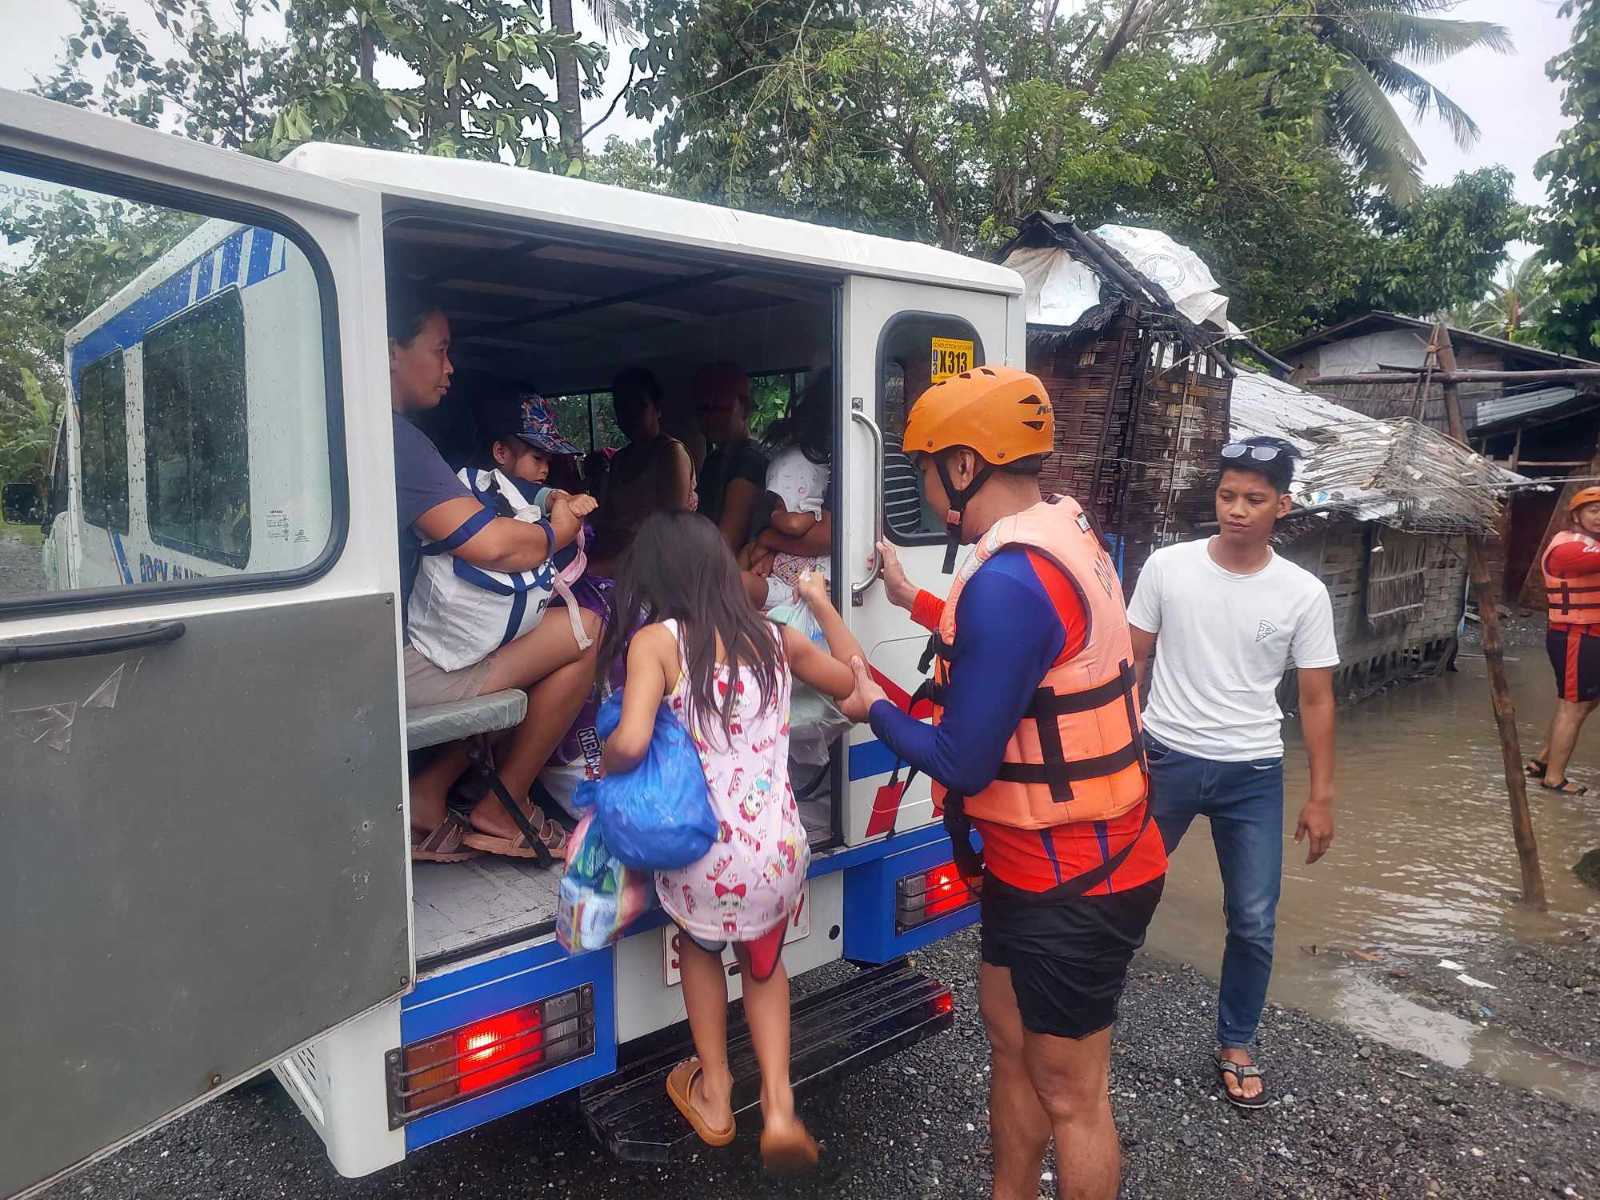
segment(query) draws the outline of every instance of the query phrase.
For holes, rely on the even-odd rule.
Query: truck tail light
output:
[[[970,883],[961,876],[955,864],[951,861],[899,879],[896,886],[896,932],[904,932],[975,903],[979,898],[981,880]]]
[[[585,985],[392,1050],[387,1057],[390,1122],[391,1129],[428,1112],[584,1056],[595,1050],[593,986]]]

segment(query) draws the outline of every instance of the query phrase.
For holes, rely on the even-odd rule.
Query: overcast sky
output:
[[[1545,63],[1569,44],[1571,22],[1556,15],[1562,0],[1463,0],[1453,15],[1463,18],[1493,20],[1509,27],[1516,42],[1515,54],[1503,56],[1486,51],[1469,52],[1442,64],[1421,67],[1424,74],[1465,108],[1481,126],[1481,140],[1464,151],[1455,145],[1447,129],[1438,120],[1413,121],[1414,133],[1428,160],[1425,172],[1428,182],[1448,182],[1458,171],[1494,163],[1505,163],[1517,176],[1519,198],[1532,203],[1543,202],[1544,189],[1533,176],[1534,162],[1552,146],[1562,123],[1559,88],[1545,77]],[[46,74],[75,24],[66,0],[0,0],[0,14],[7,35],[0,42],[0,87],[29,87],[35,74]],[[589,122],[598,117],[627,76],[627,46],[614,45],[605,101],[589,102],[585,115]],[[644,123],[625,118],[620,112],[589,139],[596,146],[610,133],[637,138],[649,132]],[[124,8],[141,26],[148,25],[145,0],[105,0],[103,8]],[[581,26],[589,24],[586,7],[574,5]]]

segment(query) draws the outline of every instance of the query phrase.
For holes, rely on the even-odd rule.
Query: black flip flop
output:
[[[1530,777],[1540,779],[1547,773],[1548,763],[1537,758],[1529,758],[1525,765],[1526,774]]]
[[[1563,779],[1559,784],[1550,784],[1540,781],[1539,786],[1545,790],[1571,796],[1586,796],[1590,789],[1585,785],[1577,784],[1569,779]]]
[[[1226,1059],[1219,1053],[1214,1058],[1219,1086],[1225,1099],[1235,1106],[1244,1109],[1259,1109],[1267,1107],[1269,1102],[1263,1073],[1255,1064],[1239,1064]],[[1237,1084],[1242,1088],[1244,1080],[1253,1078],[1262,1079],[1262,1091],[1253,1097],[1234,1096],[1228,1088],[1226,1076],[1232,1074]]]

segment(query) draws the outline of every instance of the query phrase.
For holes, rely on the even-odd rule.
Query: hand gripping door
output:
[[[0,924],[0,1055],[11,1081],[0,1097],[0,1197],[27,1193],[241,1080],[332,1027],[399,994],[412,974],[395,597],[396,577],[377,200],[361,191],[15,93],[0,92],[0,177],[11,220],[47,222],[70,207],[71,255],[44,236],[20,242],[0,271],[44,285],[58,323],[39,334],[40,389],[57,418],[56,457],[31,466],[50,494],[43,542],[11,540],[0,582],[0,819],[12,832],[0,853],[9,914]],[[98,261],[100,273],[65,269]]]

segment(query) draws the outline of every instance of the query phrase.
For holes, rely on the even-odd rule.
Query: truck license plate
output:
[[[662,928],[663,963],[665,984],[669,987],[680,986],[679,944],[683,934],[675,924],[668,924]],[[808,879],[803,885],[795,910],[791,915],[784,939],[785,945],[807,938],[811,931],[810,904],[810,887]],[[736,961],[732,946],[725,946],[722,957],[725,970],[733,967]]]

